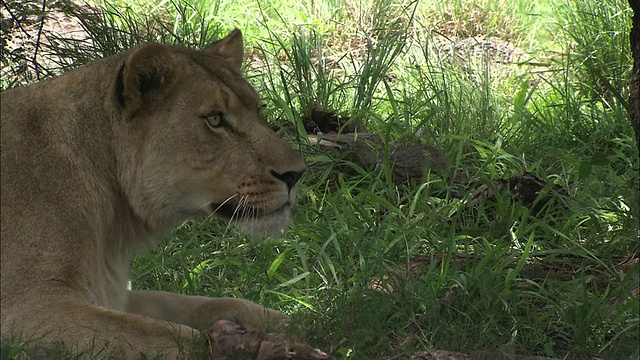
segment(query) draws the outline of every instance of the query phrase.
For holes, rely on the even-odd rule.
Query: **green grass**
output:
[[[246,66],[247,75],[266,101],[268,119],[304,153],[308,166],[290,230],[281,238],[263,242],[248,238],[216,221],[189,222],[174,231],[159,248],[134,260],[132,286],[139,289],[160,289],[190,294],[247,298],[291,314],[302,337],[324,349],[334,349],[340,359],[407,359],[418,350],[442,349],[469,352],[483,349],[500,352],[508,359],[520,354],[572,359],[639,359],[639,300],[630,293],[639,286],[639,264],[623,273],[616,266],[638,251],[640,204],[639,158],[627,116],[631,59],[628,46],[631,12],[624,0],[586,0],[581,2],[476,0],[406,2],[368,1],[224,1],[160,2],[155,6],[130,0],[103,6],[108,14],[85,19],[95,43],[75,43],[59,38],[54,44],[63,70],[150,39],[200,46],[236,26],[245,32],[249,57],[262,59],[262,66]],[[302,123],[313,109],[333,111],[384,137],[390,144],[427,142],[441,149],[451,165],[444,174],[431,173],[423,182],[393,185],[388,164],[363,170],[309,144]],[[566,189],[568,196],[549,210],[536,215],[506,195],[480,202],[473,210],[465,206],[469,183],[452,182],[455,173],[463,173],[471,182],[490,184],[492,179],[510,177],[528,171]],[[471,36],[495,37],[524,51],[517,64],[503,64],[486,56],[472,57],[455,46]],[[392,293],[373,291],[372,281],[387,275]],[[399,270],[417,259],[424,259],[419,271],[407,274]],[[341,173],[349,165],[357,176]]]

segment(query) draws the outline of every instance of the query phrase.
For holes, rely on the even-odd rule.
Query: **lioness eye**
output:
[[[210,114],[205,117],[205,121],[208,127],[213,130],[213,129],[218,128],[223,125],[223,117],[222,113],[216,112]]]

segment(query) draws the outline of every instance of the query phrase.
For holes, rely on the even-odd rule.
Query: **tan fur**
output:
[[[161,349],[171,358],[177,358],[176,341],[188,344],[196,329],[209,325],[218,318],[228,318],[258,327],[286,322],[287,316],[244,300],[187,296],[161,292],[126,291],[130,263],[135,252],[153,243],[153,239],[187,219],[212,215],[226,218],[248,232],[261,235],[277,233],[286,226],[297,183],[305,164],[299,154],[268,128],[260,114],[261,101],[240,73],[243,52],[242,35],[237,29],[202,52],[161,44],[144,44],[122,54],[94,62],[55,79],[4,92],[1,98],[1,322],[3,336],[19,334],[31,338],[43,336],[46,341],[62,341],[66,347],[98,351],[108,344],[124,352],[120,356],[131,358],[140,352],[154,354]],[[207,126],[207,116],[215,127]]]

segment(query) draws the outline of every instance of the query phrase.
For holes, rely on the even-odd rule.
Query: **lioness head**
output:
[[[300,155],[268,127],[260,111],[263,105],[254,89],[242,78],[240,70],[243,56],[242,32],[235,30],[225,38],[200,51],[159,44],[145,44],[132,49],[124,59],[119,70],[115,98],[119,120],[116,130],[116,154],[119,171],[119,180],[135,214],[154,230],[166,229],[194,216],[217,216],[231,221],[248,233],[263,235],[276,233],[286,226],[295,195],[296,185],[302,174],[304,163]]]

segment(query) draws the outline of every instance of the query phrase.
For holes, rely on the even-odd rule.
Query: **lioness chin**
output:
[[[181,295],[154,291],[127,291],[130,260],[135,252],[153,243],[153,239],[189,218],[216,215],[237,224],[247,232],[264,235],[280,232],[286,225],[304,165],[303,158],[269,128],[259,113],[262,105],[255,90],[241,77],[243,47],[241,31],[235,30],[225,38],[200,51],[162,44],[143,44],[127,52],[86,65],[57,78],[1,93],[1,320],[2,336],[42,337],[46,342],[61,342],[66,348],[96,352],[108,345],[118,358],[131,358],[141,353],[163,353],[170,359],[178,357],[178,344],[188,344],[197,331],[221,317],[256,327],[286,323],[287,316],[245,300]]]

